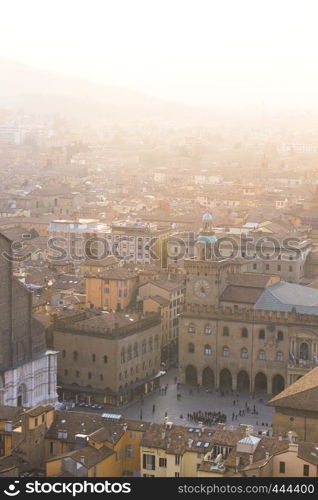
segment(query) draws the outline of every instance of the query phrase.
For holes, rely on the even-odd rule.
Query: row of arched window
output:
[[[87,378],[90,380],[91,380],[93,376],[92,372],[88,372],[87,374]],[[75,373],[76,378],[79,378],[81,375],[80,371],[78,370],[76,370]],[[64,376],[68,377],[67,376],[69,375],[69,371],[68,369],[64,369]],[[99,375],[99,380],[102,381],[104,380],[104,375],[102,374]]]
[[[258,333],[258,338],[261,339],[265,339],[266,337],[266,333],[264,329],[260,329]],[[205,334],[211,334],[212,332],[212,327],[208,324],[204,326],[204,330],[203,330]],[[247,328],[243,327],[241,331],[241,337],[246,338],[247,338],[249,333]],[[196,332],[196,328],[194,324],[190,323],[188,326],[188,332],[190,333],[194,333]],[[282,341],[284,339],[284,335],[282,331],[278,331],[277,334],[276,338],[278,341]],[[222,331],[223,336],[229,336],[230,333],[228,325],[223,327],[223,333]]]
[[[78,361],[79,359],[79,355],[78,351],[74,350],[72,354],[72,357],[74,361]],[[96,354],[92,354],[91,357],[92,364],[93,363],[95,363],[97,359],[97,358]],[[102,358],[104,363],[107,364],[108,360],[108,356],[107,355],[103,355]],[[62,353],[62,357],[65,358],[67,357],[67,353],[66,350],[63,350]]]
[[[138,344],[139,343],[135,342],[134,346],[130,345],[126,348],[124,346],[121,350],[120,359],[121,357],[121,363],[126,363],[124,362],[129,361],[134,358],[138,357]],[[146,354],[147,352],[151,352],[159,350],[159,336],[157,335],[153,338],[149,338],[147,343],[146,339],[144,339],[141,344],[141,349],[142,355]]]
[[[242,348],[240,352],[240,355],[241,359],[248,359],[249,357],[249,353],[247,348]],[[205,355],[212,355],[212,347],[208,344],[206,344],[203,349],[204,356]],[[230,355],[230,351],[229,347],[225,346],[222,349],[222,355],[223,357],[227,357]],[[258,353],[258,359],[260,360],[264,360],[266,359],[266,355],[264,350],[260,350]],[[193,343],[189,343],[188,346],[188,352],[190,353],[194,353],[195,351],[195,346]],[[283,354],[280,350],[276,354],[276,360],[279,361],[283,361]]]
[[[211,325],[207,324],[204,326],[203,333],[208,335],[211,334],[212,334],[212,329]],[[188,326],[188,332],[191,333],[195,333],[196,329],[194,324],[192,323],[191,322]]]

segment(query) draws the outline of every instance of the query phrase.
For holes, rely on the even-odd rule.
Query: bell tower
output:
[[[202,218],[202,226],[195,244],[195,253],[196,257],[200,260],[214,260],[215,257],[214,246],[217,241],[217,238],[213,230],[212,225],[213,217],[209,212],[205,212]]]

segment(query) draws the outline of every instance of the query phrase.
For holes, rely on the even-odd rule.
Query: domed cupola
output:
[[[196,240],[196,246],[198,251],[197,253],[199,258],[204,260],[213,258],[213,254],[212,247],[216,243],[217,239],[212,227],[213,216],[209,212],[203,213],[202,222],[202,228]]]

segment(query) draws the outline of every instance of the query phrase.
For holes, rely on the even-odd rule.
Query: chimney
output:
[[[292,431],[288,431],[287,435],[288,437],[289,443],[292,444],[293,442],[293,435]]]
[[[246,428],[246,436],[250,436],[253,432],[253,426],[251,425],[247,425]]]
[[[253,464],[253,456],[251,453],[249,456],[249,463],[252,464]]]
[[[80,462],[83,464],[85,464],[85,457],[83,456],[80,457]]]
[[[5,423],[5,432],[12,432],[13,427],[13,423],[12,421],[8,421],[6,422]]]
[[[236,456],[235,461],[236,470],[239,466],[240,464],[240,456]]]
[[[265,459],[268,460],[269,460],[269,452],[265,452]]]
[[[198,423],[201,433],[203,433],[205,429],[202,421],[199,421]]]
[[[166,433],[164,429],[161,434],[162,439],[165,439],[166,435]]]

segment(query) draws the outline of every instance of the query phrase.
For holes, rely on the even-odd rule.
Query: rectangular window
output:
[[[279,462],[279,472],[281,473],[285,473],[285,462]]]
[[[132,457],[133,455],[133,446],[131,445],[127,445],[127,457]]]
[[[110,290],[109,287],[105,287],[104,289],[104,293],[107,294],[108,294]]]
[[[175,477],[180,477],[180,473],[179,472],[175,472]]]
[[[303,476],[309,477],[307,476],[309,476],[309,466],[308,464],[304,464],[303,469]]]
[[[159,458],[159,467],[163,467],[166,468],[167,466],[167,459],[165,458]]]
[[[175,465],[180,465],[181,457],[180,455],[176,455],[175,458]]]
[[[54,442],[50,442],[50,455],[55,455],[56,453],[56,443]]]
[[[143,454],[143,468],[149,470],[155,470],[155,456],[153,455],[147,454]]]

